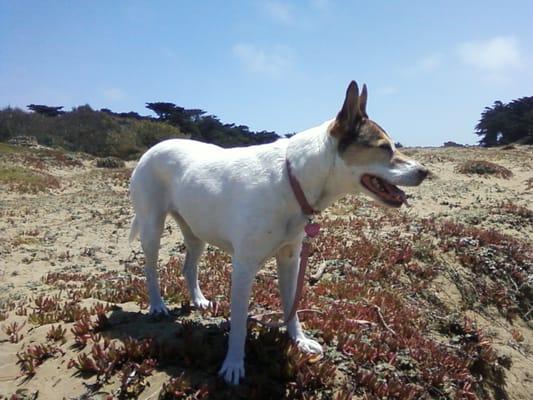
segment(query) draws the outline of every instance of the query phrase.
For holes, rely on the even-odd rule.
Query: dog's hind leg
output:
[[[165,214],[146,216],[139,221],[139,226],[141,243],[145,257],[145,272],[149,297],[150,307],[149,315],[168,315],[169,312],[161,296],[157,270],[157,266],[160,243],[161,236],[164,228]],[[139,218],[138,213],[136,218]]]
[[[292,244],[285,246],[279,250],[276,256],[279,286],[283,307],[285,317],[287,317],[292,308],[297,284],[297,278],[299,267],[299,256],[301,249],[301,242],[296,244]],[[289,335],[297,344],[300,349],[307,353],[322,353],[322,346],[317,342],[307,337],[303,331],[297,314],[287,323],[287,328]]]
[[[198,262],[205,248],[206,243],[195,236],[188,225],[178,213],[173,212],[172,215],[178,224],[183,235],[186,248],[186,255],[182,270],[183,274],[185,278],[191,299],[195,307],[204,309],[210,306],[211,302],[205,298],[198,284]]]

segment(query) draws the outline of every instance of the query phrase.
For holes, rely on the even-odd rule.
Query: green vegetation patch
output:
[[[10,189],[20,192],[27,193],[35,193],[44,191],[48,189],[56,189],[60,187],[60,183],[54,176],[43,173],[38,173],[22,167],[16,166],[0,166],[0,184],[9,186]]]
[[[24,150],[23,148],[11,145],[4,143],[0,143],[0,154],[13,154],[23,152]]]

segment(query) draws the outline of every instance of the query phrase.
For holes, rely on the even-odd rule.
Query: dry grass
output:
[[[12,190],[22,193],[36,193],[51,189],[57,189],[61,186],[57,178],[49,174],[42,172],[36,172],[29,169],[18,166],[0,166],[0,184],[7,185]]]
[[[533,221],[533,210],[521,205],[515,204],[509,201],[498,204],[492,211],[499,214],[511,214],[519,217],[527,221]]]
[[[0,143],[0,153],[1,155],[8,154],[16,154],[24,152],[27,152],[28,150],[22,147],[6,144],[8,143]]]

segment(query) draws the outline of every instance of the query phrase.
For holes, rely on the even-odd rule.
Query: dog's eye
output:
[[[378,146],[379,148],[387,151],[390,152],[392,151],[391,147],[387,144],[383,143],[385,144],[382,144]]]

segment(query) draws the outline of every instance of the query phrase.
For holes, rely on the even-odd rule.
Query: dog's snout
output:
[[[419,177],[420,182],[421,182],[428,176],[429,172],[430,171],[426,168],[421,166],[418,170],[417,172]]]

